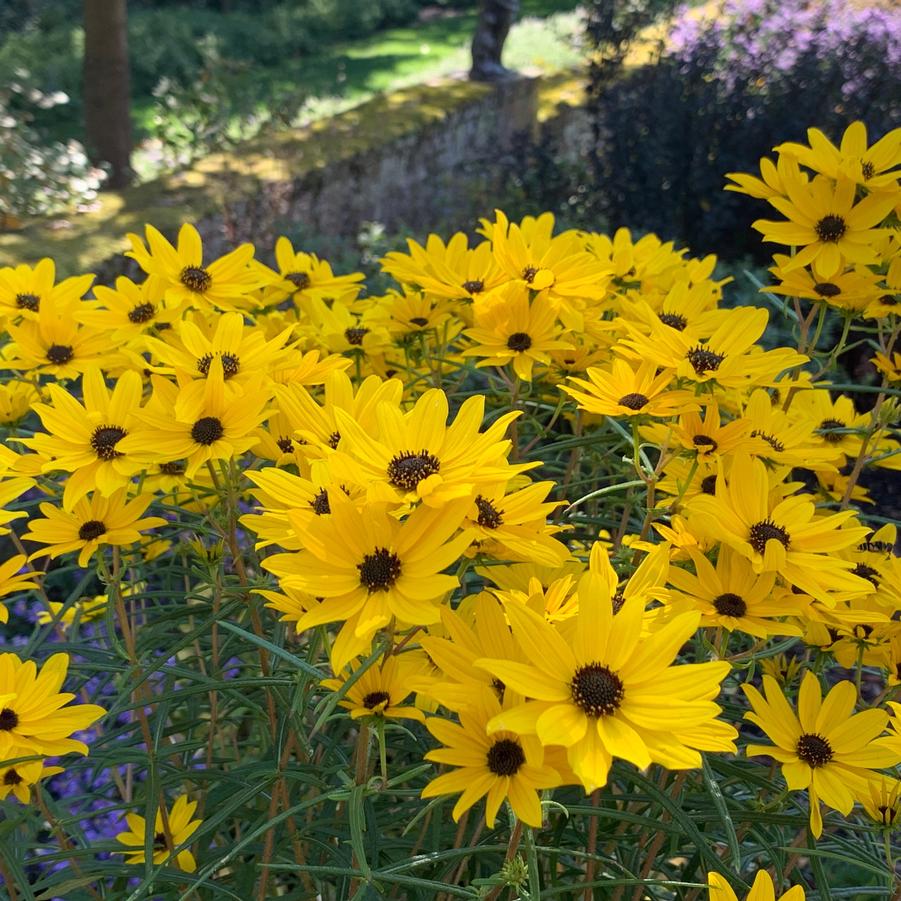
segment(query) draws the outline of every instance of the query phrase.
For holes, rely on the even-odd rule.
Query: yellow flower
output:
[[[76,695],[58,692],[66,677],[70,656],[62,653],[51,656],[38,671],[35,661],[22,661],[15,653],[0,654],[0,763],[31,754],[57,756],[69,753],[87,754],[87,746],[81,741],[70,737],[73,733],[85,730],[106,712],[101,706],[87,704],[69,705]]]
[[[735,184],[726,184],[725,190],[744,194],[759,199],[769,200],[774,197],[784,198],[788,196],[787,184],[795,182],[807,183],[808,177],[799,168],[797,160],[787,154],[780,154],[775,165],[769,158],[761,158],[760,163],[761,180],[746,173],[726,173],[726,178],[731,180]]]
[[[48,433],[36,433],[32,439],[23,439],[23,443],[50,459],[42,468],[46,473],[61,470],[71,473],[66,480],[63,496],[63,508],[68,511],[92,489],[107,497],[115,491],[126,486],[143,467],[133,454],[125,453],[118,443],[139,425],[136,416],[140,409],[143,390],[141,376],[132,370],[124,372],[110,391],[100,370],[93,367],[85,371],[82,381],[83,404],[59,385],[52,384],[47,387],[52,404],[35,404],[34,408]]]
[[[298,621],[298,631],[334,621],[344,621],[340,646],[344,649],[353,637],[368,641],[377,629],[387,626],[394,616],[404,624],[425,625],[439,620],[438,606],[445,595],[459,585],[457,577],[441,573],[458,559],[470,542],[469,534],[455,535],[469,503],[461,499],[439,510],[423,507],[413,512],[403,523],[389,515],[384,505],[370,505],[362,511],[339,490],[328,492],[330,513],[294,525],[302,528],[303,551],[267,557],[262,565],[286,586],[324,599]],[[338,641],[333,650],[333,667],[342,669],[354,654],[340,653]]]
[[[125,862],[129,864],[145,863],[148,840],[152,849],[153,864],[169,863],[175,853],[175,867],[186,872],[195,872],[196,864],[193,854],[186,848],[176,853],[176,849],[187,843],[203,821],[192,818],[197,806],[197,801],[189,801],[184,794],[176,800],[164,821],[162,810],[157,809],[152,836],[148,834],[146,818],[133,813],[125,814],[129,831],[120,833],[115,838],[132,850],[116,852],[126,854]]]
[[[418,399],[412,410],[405,414],[392,403],[381,403],[375,412],[378,425],[376,433],[368,433],[342,408],[335,409],[334,413],[341,439],[338,451],[330,461],[333,476],[344,483],[366,486],[370,501],[397,504],[420,501],[431,507],[440,507],[458,498],[472,498],[482,486],[506,481],[527,466],[512,466],[506,460],[511,443],[502,437],[508,426],[520,413],[513,411],[496,418],[485,432],[479,431],[484,415],[485,395],[476,395],[463,402],[452,424],[446,425],[449,408],[447,395],[441,389],[429,389]]]
[[[691,549],[687,551],[695,567],[695,575],[675,566],[670,570],[669,581],[678,591],[673,596],[673,610],[696,609],[702,613],[701,626],[721,626],[729,631],[738,630],[762,638],[772,635],[801,635],[801,629],[795,625],[779,621],[782,616],[802,616],[809,603],[804,596],[798,596],[785,589],[775,589],[776,573],[755,574],[749,560],[725,546],[720,552],[715,567],[703,555]]]
[[[204,379],[209,376],[214,358],[218,357],[221,363],[224,377],[232,386],[267,380],[270,373],[298,363],[301,355],[294,352],[294,343],[287,343],[293,328],[290,324],[268,341],[257,327],[245,325],[243,314],[236,312],[208,315],[197,312],[163,332],[163,339],[148,337],[145,343],[147,348],[159,363],[153,370],[166,375],[176,375],[183,379]]]
[[[660,446],[671,447],[675,444],[696,455],[699,461],[714,460],[719,456],[750,451],[761,446],[761,442],[750,437],[752,422],[747,419],[739,419],[722,424],[718,403],[714,400],[704,403],[704,419],[698,411],[684,412],[675,424],[655,423],[640,427],[640,436]]]
[[[428,665],[420,651],[399,654],[393,654],[368,667],[347,690],[339,705],[349,711],[352,718],[375,717],[382,719],[409,719],[421,722],[425,719],[422,711],[413,706],[402,706],[414,689],[411,680]],[[342,668],[338,677],[321,680],[322,686],[332,691],[339,691],[361,665],[359,659]]]
[[[465,349],[463,356],[483,357],[476,367],[502,366],[512,363],[515,374],[524,381],[531,381],[534,364],[548,366],[551,361],[549,352],[572,349],[572,345],[560,338],[561,330],[556,321],[556,315],[548,299],[541,294],[530,302],[528,290],[515,281],[474,304],[475,327],[466,331],[465,335],[478,346]]]
[[[901,781],[884,775],[876,775],[870,782],[870,790],[869,795],[865,795],[860,799],[867,814],[876,824],[888,829],[894,830],[901,821]]]
[[[187,383],[180,389],[159,376],[153,378],[153,396],[147,406],[136,413],[143,424],[120,441],[116,449],[147,462],[185,461],[185,474],[190,480],[204,463],[215,460],[228,460],[243,453],[259,441],[251,433],[269,415],[266,406],[270,394],[257,382],[250,382],[242,388],[227,386],[224,378],[222,358],[216,355],[211,362],[208,376],[204,381]]]
[[[330,264],[316,255],[295,250],[289,239],[283,236],[276,241],[275,252],[278,274],[264,292],[264,303],[273,304],[290,297],[298,308],[302,308],[304,299],[339,300],[344,301],[355,298],[362,288],[363,274],[359,272],[338,276],[334,274]]]
[[[59,316],[68,315],[92,285],[94,275],[73,276],[55,284],[56,267],[53,259],[43,258],[33,268],[24,264],[13,267],[0,267],[0,319],[5,316],[10,322],[21,318],[36,319],[40,310]]]
[[[13,342],[4,348],[2,368],[26,372],[45,373],[57,379],[70,379],[76,377],[87,368],[94,366],[109,368],[119,363],[121,355],[110,347],[109,335],[91,327],[80,325],[72,314],[59,315],[51,308],[45,307],[40,310],[36,319],[9,326],[8,331]]]
[[[778,572],[787,582],[830,604],[829,591],[841,590],[860,593],[871,590],[866,581],[849,573],[854,564],[834,558],[833,553],[861,541],[867,534],[867,528],[845,525],[854,517],[853,510],[818,517],[811,496],[801,493],[783,497],[770,491],[766,468],[762,461],[744,457],[736,457],[729,478],[717,477],[714,495],[698,494],[687,503],[690,525],[702,535],[730,546],[751,561],[755,572]]]
[[[792,710],[777,682],[770,676],[762,677],[766,699],[753,685],[742,685],[753,710],[744,716],[765,732],[776,746],[751,744],[745,749],[748,756],[770,756],[781,764],[783,776],[790,791],[808,790],[810,798],[810,827],[814,837],[819,838],[823,830],[820,801],[848,816],[855,802],[868,796],[871,770],[895,765],[901,757],[896,751],[881,746],[875,741],[885,728],[888,718],[886,710],[871,709],[853,715],[857,694],[853,683],[846,680],[833,685],[824,702],[819,680],[809,671],[804,674],[798,698],[798,715]]]
[[[23,539],[48,546],[32,554],[31,558],[47,555],[54,558],[74,550],[79,550],[78,565],[84,567],[101,545],[127,546],[140,540],[140,531],[167,524],[166,520],[155,516],[140,518],[154,498],[151,494],[140,495],[128,502],[126,489],[121,489],[106,497],[96,493],[75,503],[71,512],[60,509],[49,503],[42,503],[39,508],[44,518],[30,520],[30,531],[23,535]]]
[[[153,226],[145,225],[146,244],[136,233],[127,235],[132,247],[125,255],[134,259],[146,273],[159,276],[165,282],[165,299],[174,306],[185,305],[204,308],[214,307],[226,310],[249,306],[248,295],[268,280],[249,265],[254,253],[253,244],[246,243],[208,265],[204,266],[202,242],[197,229],[192,225],[185,223],[180,228],[176,248]]]
[[[17,379],[11,379],[0,385],[0,425],[13,425],[21,421],[30,412],[32,405],[41,398],[33,383]]]
[[[691,327],[679,332],[660,323],[653,326],[649,334],[640,333],[629,323],[630,336],[616,346],[616,352],[643,361],[643,365],[651,365],[674,370],[676,377],[700,383],[712,382],[724,388],[774,384],[783,371],[806,363],[807,357],[789,348],[762,351],[755,343],[765,331],[769,316],[767,310],[760,308],[737,308],[709,334]]]
[[[488,724],[489,733],[504,729],[520,734],[536,734],[543,745],[562,745],[568,748],[568,762],[588,793],[606,784],[613,758],[624,758],[643,770],[654,761],[674,770],[701,766],[700,750],[732,750],[735,730],[715,719],[721,708],[713,701],[730,666],[726,661],[680,666],[672,664],[681,647],[697,628],[700,613],[679,614],[647,639],[642,639],[644,603],[639,595],[626,600],[614,616],[612,596],[598,578],[588,573],[579,585],[579,614],[555,628],[532,610],[510,601],[505,606],[515,638],[531,662],[527,664],[491,658],[476,661],[505,684],[531,700],[495,715]]]
[[[475,299],[504,283],[509,279],[494,260],[490,243],[484,242],[472,248],[468,248],[468,236],[459,231],[445,244],[439,236],[430,233],[424,247],[411,239],[406,240],[410,253],[390,252],[381,261],[382,269],[405,285],[414,286],[430,294],[451,299]]]
[[[33,581],[34,577],[43,574],[38,572],[22,569],[26,564],[26,556],[21,554],[14,556],[0,565],[0,597],[26,590],[39,587],[38,583]],[[0,602],[0,624],[8,621],[8,613],[4,605]]]
[[[542,565],[559,565],[570,555],[567,547],[551,536],[562,529],[546,524],[547,517],[564,502],[547,502],[547,496],[554,486],[554,482],[541,482],[507,493],[503,486],[493,490],[487,488],[476,496],[463,527],[472,530],[476,549],[479,553],[499,559],[529,560]]]
[[[97,302],[85,303],[76,315],[78,321],[100,331],[107,333],[112,340],[128,342],[144,334],[155,326],[170,324],[181,312],[180,308],[166,305],[164,298],[166,282],[160,276],[149,276],[142,284],[137,284],[127,277],[121,276],[116,279],[115,289],[100,285],[93,287]]]
[[[589,381],[571,376],[568,381],[576,387],[561,384],[560,388],[574,398],[581,409],[594,414],[613,416],[650,416],[667,417],[698,407],[692,392],[670,389],[674,379],[672,372],[658,372],[653,362],[644,362],[634,366],[624,360],[617,358],[612,361],[610,369],[591,367],[586,371]]]
[[[842,177],[836,182],[819,175],[809,185],[794,181],[787,182],[788,198],[771,197],[768,202],[787,217],[788,221],[758,220],[751,226],[763,234],[763,240],[802,248],[784,265],[783,269],[799,268],[811,264],[818,275],[828,279],[840,271],[846,263],[876,263],[876,255],[873,245],[879,234],[874,228],[883,222],[896,203],[893,193],[871,194],[855,204],[856,185],[854,181]]]
[[[871,147],[867,146],[867,130],[864,122],[856,121],[848,126],[843,135],[839,147],[835,146],[820,129],[812,128],[807,129],[808,146],[797,143],[784,143],[773,148],[777,153],[791,157],[816,172],[834,179],[847,178],[871,191],[896,188],[899,174],[897,170],[901,165],[901,127],[887,133]]]
[[[482,689],[470,708],[461,712],[459,725],[437,717],[430,717],[426,723],[428,729],[445,747],[427,752],[424,758],[456,768],[433,779],[422,791],[422,797],[434,797],[446,794],[462,794],[453,808],[453,819],[458,822],[463,813],[487,795],[485,817],[487,828],[493,828],[501,804],[507,799],[516,815],[523,823],[536,828],[541,827],[542,819],[539,791],[559,785],[561,781],[557,772],[543,763],[543,747],[534,737],[523,737],[504,730],[489,731],[488,722],[501,713],[501,706],[491,692]]]
[[[807,268],[791,267],[792,258],[781,254],[773,254],[776,265],[769,270],[779,280],[779,284],[760,289],[763,291],[822,302],[849,311],[859,313],[880,294],[877,275],[865,267],[857,266],[845,272],[839,271],[827,279],[818,277]]]
[[[775,889],[771,876],[764,870],[758,870],[750,892],[746,896],[745,901],[805,901],[805,892],[803,886],[793,886],[776,900]],[[709,901],[738,901],[736,894],[723,876],[717,873],[709,872],[708,879]]]
[[[37,611],[37,620],[40,625],[47,625],[58,621],[61,629],[66,629],[72,626],[77,618],[82,623],[94,621],[103,617],[109,602],[107,595],[98,595],[91,598],[82,598],[67,606],[63,603],[49,602],[47,609]],[[135,588],[123,590],[123,597],[135,594]]]
[[[62,767],[54,766],[46,767],[43,760],[23,760],[15,763],[4,764],[0,761],[0,801],[4,800],[11,792],[23,805],[29,803],[31,794],[30,789],[41,780],[58,774],[64,771]]]

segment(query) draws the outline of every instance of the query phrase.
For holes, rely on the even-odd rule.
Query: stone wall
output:
[[[491,195],[504,174],[497,161],[542,132],[549,135],[564,157],[580,156],[579,79],[570,74],[540,77],[524,75],[498,85],[483,85],[461,80],[421,86],[377,97],[355,108],[302,129],[280,132],[241,147],[237,152],[211,155],[186,171],[120,192],[103,193],[99,210],[59,222],[35,221],[19,232],[0,234],[0,266],[32,261],[46,255],[56,258],[59,273],[93,272],[106,281],[123,270],[126,232],[143,232],[144,223],[152,223],[172,238],[182,221],[197,223],[211,257],[249,238],[263,246],[271,246],[278,232],[293,223],[301,223],[306,234],[355,235],[366,221],[382,222],[389,230],[424,230],[444,222],[468,221],[492,211]]]

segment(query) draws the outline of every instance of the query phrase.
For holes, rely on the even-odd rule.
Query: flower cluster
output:
[[[197,604],[210,603],[214,630],[255,639],[271,740],[280,742],[271,654],[298,665],[324,699],[311,735],[336,713],[357,736],[353,778],[359,789],[369,781],[371,736],[380,743],[380,791],[390,791],[388,743],[412,734],[443,772],[412,785],[423,798],[457,795],[454,820],[485,799],[485,824],[494,829],[502,803],[534,830],[547,823],[551,793],[599,795],[620,772],[701,770],[707,755],[767,756],[780,765],[789,791],[808,791],[810,832],[824,832],[822,803],[848,817],[857,801],[882,825],[898,794],[899,705],[881,706],[901,679],[901,577],[894,525],[870,525],[862,470],[901,467],[891,423],[901,250],[894,224],[900,201],[901,130],[870,146],[858,122],[837,147],[813,129],[809,146],[786,144],[758,178],[736,173],[733,187],[766,200],[789,220],[755,223],[764,236],[793,248],[775,261],[776,292],[793,299],[798,346],[764,344],[771,317],[765,307],[727,307],[714,256],[696,259],[655,237],[556,230],[551,214],[510,222],[501,210],[480,223],[479,238],[433,236],[381,261],[397,288],[368,297],[360,274],[336,274],[328,263],[280,238],[270,268],[248,243],[210,262],[195,228],[184,224],[174,245],[152,226],[129,240],[144,279],[93,287],[90,275],[57,281],[52,261],[0,270],[0,306],[7,335],[0,357],[11,377],[0,389],[0,416],[10,435],[0,457],[0,524],[7,533],[39,502],[15,541],[33,546],[0,566],[0,595],[38,594],[37,627],[77,645],[85,623],[102,618],[134,681],[130,700],[148,755],[165,732],[209,772],[219,758],[218,700],[201,716],[180,718],[176,703],[157,703],[156,685],[197,665],[212,698],[228,680],[212,644],[221,682],[209,676],[191,619]],[[0,655],[0,798],[52,773],[42,758],[87,749],[69,736],[96,721],[104,710],[59,694],[69,658],[57,654],[42,664]],[[219,821],[203,821],[203,799],[189,800],[193,776],[170,807],[154,778],[130,773],[121,791],[128,829],[117,835],[127,863],[194,870]],[[866,329],[884,385],[868,413],[828,383],[854,320]],[[286,822],[298,862],[304,847],[284,774],[308,751],[293,733],[279,747],[267,821]],[[51,599],[30,560],[95,569],[104,591]],[[140,678],[148,657],[171,653],[140,641],[156,619],[185,622],[170,664]],[[167,570],[185,585],[181,601],[159,600]],[[818,346],[836,310],[846,325],[836,346]],[[298,693],[286,716],[289,731],[314,708]],[[860,690],[863,669],[886,684],[877,699]],[[857,670],[857,682],[833,677],[828,660]],[[713,897],[735,897],[719,874],[710,875]],[[755,732],[750,745],[739,734],[741,715]],[[760,876],[751,897],[774,894]],[[751,683],[762,659],[763,694]],[[243,725],[226,734],[238,749]]]

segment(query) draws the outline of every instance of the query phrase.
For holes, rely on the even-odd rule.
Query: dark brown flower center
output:
[[[527,283],[531,284],[535,277],[538,271],[538,269],[532,266],[528,266],[523,270],[522,277]]]
[[[641,409],[649,403],[649,398],[641,393],[633,392],[625,395],[619,399],[618,404],[632,410],[636,411]]]
[[[730,592],[726,592],[713,599],[712,603],[718,614],[722,616],[733,617],[738,618],[744,616],[747,610],[747,605],[741,596]]]
[[[620,612],[625,602],[625,598],[624,591],[618,589],[614,594],[611,600],[612,610],[615,615]]]
[[[862,176],[864,180],[868,180],[874,176],[876,171],[873,163],[869,161],[863,161],[861,167]]]
[[[238,356],[227,352],[224,353],[216,351],[216,355],[220,357],[224,378],[228,379],[234,376],[239,372],[240,366],[240,361]],[[208,376],[209,372],[214,356],[212,353],[207,353],[197,359],[197,370],[204,376]]]
[[[185,464],[181,461],[171,461],[162,463],[159,466],[160,472],[165,475],[169,475],[173,476],[178,475],[182,475],[185,471]]]
[[[365,555],[362,563],[357,564],[361,584],[371,592],[388,590],[392,587],[400,576],[402,568],[401,563],[397,555],[385,548],[376,548],[373,553]]]
[[[87,542],[94,540],[105,534],[107,530],[105,525],[102,521],[96,520],[88,520],[81,525],[78,533],[79,539]]]
[[[834,752],[828,740],[824,737],[816,733],[804,733],[799,738],[796,745],[796,752],[799,758],[813,768],[824,766],[832,760]]]
[[[55,365],[64,365],[73,359],[73,347],[69,345],[52,344],[48,349],[46,355],[46,359],[51,363]]]
[[[816,431],[826,441],[833,444],[839,444],[846,436],[837,430],[847,428],[847,424],[839,420],[832,418],[827,418],[820,423]]]
[[[814,227],[814,231],[821,242],[830,243],[837,243],[845,234],[847,230],[847,225],[845,221],[840,215],[830,214],[824,217],[817,222]]]
[[[601,663],[591,663],[576,670],[570,686],[572,701],[584,711],[587,716],[594,718],[614,713],[621,705],[624,695],[624,686],[619,676]]]
[[[777,540],[787,549],[790,545],[790,535],[786,530],[774,523],[771,519],[768,518],[751,526],[748,540],[754,550],[761,554],[765,552],[768,540]]]
[[[30,293],[22,293],[16,295],[16,304],[17,308],[27,310],[33,312],[38,312],[40,305],[40,296]]]
[[[154,848],[159,851],[167,850],[168,846],[166,840],[164,832],[157,832],[154,837]]]
[[[525,754],[520,744],[512,739],[502,739],[495,742],[489,749],[487,753],[487,767],[494,775],[502,777],[507,776],[513,776],[518,772],[525,762]]]
[[[90,445],[100,460],[108,461],[123,456],[121,452],[115,450],[116,443],[127,435],[126,430],[116,426],[100,426],[94,430],[90,440]]]
[[[709,495],[715,495],[717,477],[715,473],[710,475],[706,476],[701,480],[701,493]]]
[[[328,446],[332,449],[336,449],[340,441],[341,437],[340,433],[336,431],[329,436],[328,442]]]
[[[507,344],[508,348],[516,352],[523,352],[529,349],[532,345],[532,339],[526,332],[515,332],[508,337]]]
[[[153,319],[156,311],[155,305],[148,302],[136,305],[128,314],[129,321],[135,324],[140,324],[145,323]]]
[[[751,433],[751,437],[757,437],[764,441],[776,452],[781,452],[785,450],[785,445],[772,435],[761,430],[754,429]]]
[[[829,282],[818,282],[812,287],[815,293],[822,297],[835,297],[841,293],[841,289],[833,283]]]
[[[349,328],[345,330],[344,335],[349,344],[353,346],[362,346],[364,336],[369,332],[369,328],[359,327],[354,328]]]
[[[409,321],[412,325],[416,325],[418,327],[423,328],[428,325],[428,319],[424,317],[412,317]]]
[[[316,515],[326,515],[331,513],[328,494],[325,488],[322,488],[309,503]]]
[[[470,294],[473,294],[482,292],[484,288],[484,283],[480,280],[469,280],[464,282],[462,286],[465,291]]]
[[[276,444],[281,452],[288,454],[292,453],[294,449],[294,444],[292,439],[287,436],[281,436],[276,440]]]
[[[224,434],[224,428],[220,419],[216,417],[208,416],[200,419],[195,422],[191,430],[191,437],[196,443],[207,446],[211,445],[216,441],[222,438]]]
[[[697,449],[699,453],[711,453],[717,449],[718,445],[717,441],[710,436],[705,434],[697,434],[692,437],[692,442]]]
[[[475,499],[478,510],[477,523],[484,528],[492,529],[496,529],[503,524],[503,510],[497,510],[491,501],[479,494]]]
[[[658,317],[661,322],[679,331],[683,331],[687,326],[687,321],[685,317],[676,313],[664,313],[666,312],[658,314]]]
[[[14,768],[10,768],[4,775],[3,783],[7,786],[15,786],[20,784],[23,780],[22,778]]]
[[[879,579],[880,575],[879,570],[863,562],[858,562],[852,570],[852,573],[869,581],[873,584],[874,588],[879,588]]]
[[[19,722],[19,716],[10,708],[4,707],[0,712],[0,731],[11,731],[16,728]]]
[[[199,267],[187,266],[182,271],[180,275],[180,281],[188,290],[194,293],[203,293],[211,287],[212,282],[212,278],[205,268]]]
[[[725,355],[717,353],[709,349],[699,345],[691,349],[687,352],[686,357],[698,375],[702,375],[708,372],[717,370],[725,358]]]
[[[415,490],[420,482],[430,476],[439,472],[441,461],[435,456],[424,449],[419,452],[403,452],[393,457],[386,468],[389,481],[394,487],[409,491]]]
[[[873,541],[871,536],[864,542],[858,545],[858,550],[863,551],[882,553],[891,555],[895,547],[891,543],[883,541]]]
[[[298,271],[285,273],[284,278],[288,280],[294,285],[297,290],[302,290],[308,287],[311,283],[310,273]]]
[[[378,690],[366,694],[363,699],[363,706],[371,710],[378,708],[382,708],[377,712],[381,713],[381,710],[390,705],[390,695],[386,692],[382,690]]]

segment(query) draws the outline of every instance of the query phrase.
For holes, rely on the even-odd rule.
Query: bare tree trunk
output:
[[[116,188],[125,187],[132,179],[130,159],[132,147],[132,129],[130,111],[130,81],[127,36],[127,0],[84,0],[84,21],[85,43],[83,80],[86,144],[94,162],[107,164],[110,168],[109,186]]]

